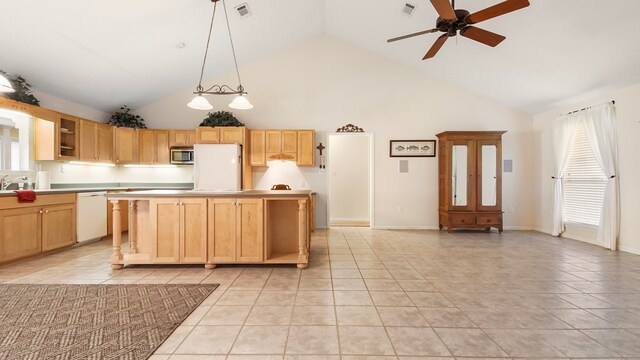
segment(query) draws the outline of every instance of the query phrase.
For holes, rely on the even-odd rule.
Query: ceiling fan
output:
[[[430,0],[439,15],[436,21],[436,28],[405,35],[387,40],[388,43],[409,38],[439,31],[445,33],[438,38],[422,59],[425,60],[434,57],[449,37],[454,37],[459,33],[460,35],[492,47],[496,46],[506,39],[504,36],[481,29],[472,25],[524,8],[530,5],[529,0],[508,0],[477,12],[473,13],[463,9],[455,9],[455,0],[451,0],[450,4],[448,0]]]

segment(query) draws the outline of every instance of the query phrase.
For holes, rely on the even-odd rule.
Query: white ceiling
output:
[[[450,39],[435,58],[427,61],[420,60],[439,34],[431,34],[391,44],[385,43],[388,38],[433,27],[437,15],[427,0],[226,0],[239,61],[246,63],[324,32],[330,35],[456,84],[502,103],[530,113],[537,113],[579,95],[593,95],[640,81],[640,23],[635,19],[640,10],[640,0],[531,0],[531,7],[482,23],[478,26],[507,36],[507,40],[494,49],[465,38]],[[0,0],[0,6],[6,15],[1,23],[0,69],[22,74],[39,90],[104,110],[112,110],[125,103],[134,108],[197,84],[210,17],[211,2],[204,0],[155,0],[115,1],[57,0]],[[232,68],[223,21],[218,17],[205,79]],[[494,4],[500,0],[456,0],[456,6],[473,12]],[[253,14],[247,18],[240,18],[231,8],[247,1]],[[411,18],[400,13],[406,1],[416,5],[416,10]],[[180,42],[187,44],[182,50],[175,47]]]

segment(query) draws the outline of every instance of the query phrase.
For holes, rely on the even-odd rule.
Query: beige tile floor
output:
[[[314,233],[310,267],[301,271],[294,267],[222,266],[210,271],[198,266],[136,266],[112,272],[107,261],[111,250],[105,241],[38,258],[0,266],[0,282],[37,283],[219,283],[220,287],[188,318],[156,352],[152,359],[305,360],[341,359],[361,360],[374,355],[380,360],[425,357],[454,358],[640,358],[640,256],[607,250],[575,241],[559,239],[533,232],[506,232],[502,235],[470,232],[450,234],[434,231],[386,231],[361,228],[337,228]]]

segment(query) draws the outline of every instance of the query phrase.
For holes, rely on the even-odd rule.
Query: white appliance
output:
[[[107,203],[105,190],[96,192],[85,192],[77,194],[77,241],[80,243],[101,238],[107,235]]]
[[[235,144],[196,144],[194,147],[194,189],[202,191],[241,191],[242,167],[242,149],[241,145]]]

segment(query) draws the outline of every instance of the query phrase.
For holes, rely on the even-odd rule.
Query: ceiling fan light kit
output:
[[[471,13],[464,9],[455,9],[455,0],[438,0],[430,0],[433,6],[440,16],[437,19],[435,28],[388,39],[388,43],[426,34],[438,32],[443,32],[444,34],[437,38],[435,42],[422,59],[425,60],[434,57],[442,47],[449,37],[454,37],[459,35],[492,47],[496,46],[506,39],[504,36],[473,26],[472,25],[524,8],[530,5],[529,0],[508,0],[477,12]]]
[[[228,106],[235,109],[250,109],[254,107],[245,96],[247,93],[242,85],[235,52],[234,44],[232,39],[228,16],[226,7],[225,0],[211,0],[214,4],[210,26],[200,77],[199,83],[194,93],[196,96],[192,101],[187,104],[188,107],[199,110],[210,110],[214,108],[203,95],[237,95]],[[218,2],[222,2],[223,9],[229,37],[238,83],[238,87],[234,89],[227,85],[214,85],[206,89],[202,86],[202,82],[213,28],[216,12]]]

